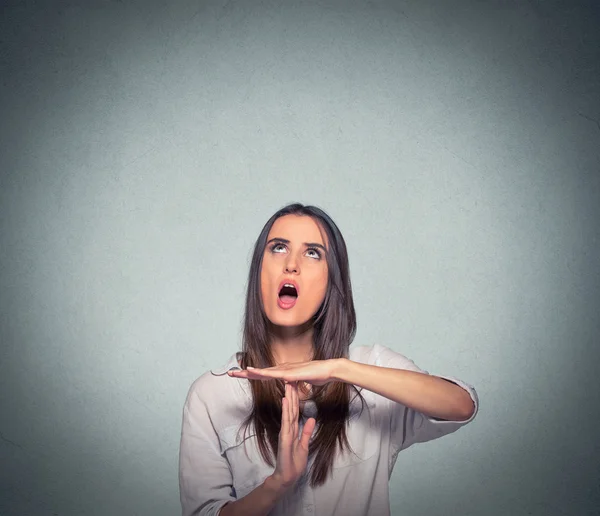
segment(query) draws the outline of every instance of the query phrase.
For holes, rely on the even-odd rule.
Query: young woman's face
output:
[[[310,216],[287,215],[277,219],[269,232],[263,258],[260,278],[263,307],[267,317],[273,324],[281,326],[300,326],[312,318],[323,302],[326,292],[328,280],[328,270],[326,256],[327,245],[318,225]]]

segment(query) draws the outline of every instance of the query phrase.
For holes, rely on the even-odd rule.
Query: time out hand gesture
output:
[[[285,384],[285,396],[282,402],[282,408],[281,429],[279,435],[277,460],[275,470],[272,476],[283,489],[293,486],[306,469],[307,465],[309,445],[309,440],[314,430],[316,422],[314,418],[309,418],[305,424],[301,436],[299,436],[299,427],[298,423],[299,411],[299,399],[297,382]]]
[[[264,380],[279,379],[290,382],[304,381],[306,383],[317,386],[321,386],[336,380],[336,373],[343,362],[341,359],[330,359],[326,360],[316,360],[304,362],[284,363],[273,367],[263,368],[255,368],[249,367],[244,370],[234,370],[228,371],[229,376],[254,380]]]

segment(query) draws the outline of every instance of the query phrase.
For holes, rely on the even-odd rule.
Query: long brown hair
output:
[[[324,300],[313,318],[314,360],[323,360],[348,357],[350,345],[356,333],[356,318],[351,287],[347,249],[342,234],[331,218],[321,208],[294,203],[279,210],[265,224],[255,244],[249,272],[243,330],[242,368],[249,366],[262,368],[274,366],[275,362],[271,352],[268,322],[261,300],[260,277],[263,257],[269,232],[275,221],[282,216],[291,214],[311,217],[326,234],[328,245],[326,256],[328,268],[328,284]],[[350,393],[351,389],[364,401],[355,386],[340,382],[331,382],[323,386],[313,386],[311,398],[316,404],[318,425],[309,448],[309,456],[315,456],[311,471],[311,483],[312,487],[324,484],[331,470],[337,445],[343,450],[350,447],[346,432],[346,425],[350,412]],[[278,447],[278,438],[281,422],[281,401],[284,395],[284,383],[279,380],[250,382],[253,398],[253,409],[242,425],[246,429],[252,425],[256,433],[259,450],[265,462],[273,467]]]

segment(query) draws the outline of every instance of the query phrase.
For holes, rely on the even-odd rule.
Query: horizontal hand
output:
[[[234,370],[228,371],[229,376],[254,380],[262,380],[279,379],[289,382],[295,382],[302,381],[309,384],[317,386],[321,386],[331,381],[336,380],[335,373],[339,364],[338,359],[330,359],[328,360],[315,360],[306,362],[284,363],[274,367],[264,368],[248,368],[244,370]]]
[[[309,384],[320,386],[332,381],[336,381],[353,384],[357,387],[366,389],[431,417],[456,421],[469,419],[473,414],[475,405],[470,396],[464,389],[450,381],[425,373],[410,370],[390,368],[358,363],[344,358],[294,363],[286,363],[273,367],[261,369],[232,370],[228,372],[229,376],[254,380],[268,380],[276,378],[289,382],[303,381]]]

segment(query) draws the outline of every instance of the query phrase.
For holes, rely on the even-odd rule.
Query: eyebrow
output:
[[[315,243],[305,242],[303,245],[306,247],[315,247],[323,250],[326,254],[327,250],[323,245],[319,243]],[[290,241],[286,239],[278,237],[277,237],[270,239],[267,243],[267,245],[273,242],[279,242],[287,244],[290,244]]]

